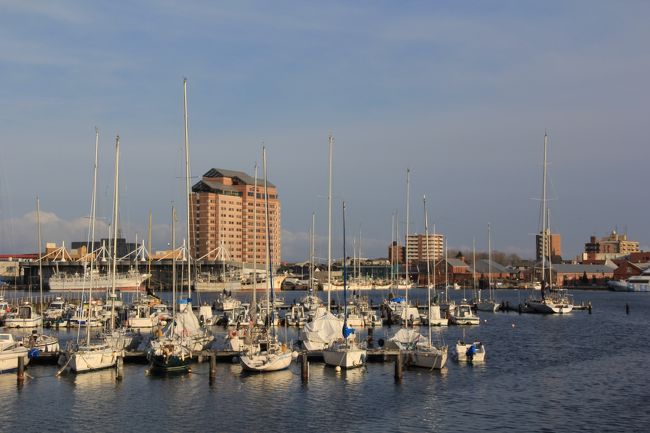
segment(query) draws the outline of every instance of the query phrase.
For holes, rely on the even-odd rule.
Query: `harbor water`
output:
[[[469,432],[484,431],[646,431],[650,430],[649,392],[647,367],[650,356],[650,297],[643,293],[581,291],[574,293],[575,302],[592,301],[593,312],[575,311],[567,315],[546,316],[530,314],[480,312],[481,326],[434,328],[433,341],[450,345],[450,359],[442,371],[405,368],[402,381],[395,382],[393,362],[369,362],[367,368],[340,372],[312,360],[309,381],[303,384],[297,361],[287,371],[265,374],[245,374],[238,364],[218,363],[216,380],[210,386],[208,362],[193,364],[190,375],[171,377],[147,376],[147,365],[125,364],[123,380],[117,382],[114,370],[55,377],[56,366],[36,365],[28,367],[29,378],[18,388],[15,374],[0,374],[0,430],[7,432],[137,432],[280,431],[284,432],[413,431]],[[484,364],[458,364],[453,358],[453,345],[465,330],[466,338],[477,338],[486,345],[487,356]],[[497,290],[495,298],[515,306],[530,294],[514,290]],[[399,328],[385,326],[374,331],[375,342],[394,333]],[[408,295],[424,304],[427,291],[415,288]],[[369,294],[377,306],[387,291],[374,291]],[[282,328],[279,335],[295,340],[298,332]],[[305,293],[281,293],[288,303]],[[75,338],[76,331],[60,331],[61,338]],[[213,328],[218,340],[227,332],[221,327]],[[459,300],[462,295],[457,290],[449,295]],[[366,330],[358,330],[361,340],[367,336]],[[341,303],[341,293],[332,296]]]

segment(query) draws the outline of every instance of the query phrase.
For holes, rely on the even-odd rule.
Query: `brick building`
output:
[[[265,198],[263,179],[258,179],[256,191],[254,178],[244,172],[213,168],[204,174],[201,180],[192,187],[191,200],[192,205],[191,232],[193,237],[192,242],[195,257],[199,258],[204,257],[209,260],[225,260],[251,265],[255,256],[258,264],[264,263],[266,256]],[[276,186],[267,182],[269,199],[269,218],[272,258],[273,266],[279,266],[281,258],[281,207]],[[256,237],[254,230],[254,203],[257,207]],[[255,251],[255,238],[257,247]]]

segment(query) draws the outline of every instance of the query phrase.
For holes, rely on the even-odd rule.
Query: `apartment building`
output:
[[[265,199],[263,179],[257,179],[257,188],[253,177],[243,172],[216,168],[211,168],[192,188],[191,198],[192,208],[192,249],[196,258],[207,260],[222,260],[241,263],[245,266],[251,265],[254,260],[259,264],[264,263],[266,258],[266,238]],[[271,258],[275,268],[281,263],[281,208],[276,186],[268,182]]]

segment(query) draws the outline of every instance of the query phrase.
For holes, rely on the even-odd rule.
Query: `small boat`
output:
[[[310,322],[306,324],[300,335],[303,345],[307,350],[312,351],[323,350],[329,347],[340,335],[341,330],[343,326],[343,320],[326,311],[322,314],[317,316]]]
[[[479,341],[476,341],[469,343],[459,340],[456,344],[456,357],[459,362],[484,362],[486,353],[485,345]]]
[[[463,299],[459,304],[455,305],[451,312],[450,323],[456,325],[480,325],[480,318],[472,312],[471,305],[467,301]]]
[[[0,373],[3,373],[16,370],[18,367],[18,359],[22,356],[25,360],[25,365],[29,364],[29,350],[15,342],[12,334],[0,334]]]
[[[7,314],[5,318],[5,327],[10,328],[33,328],[41,326],[43,322],[42,316],[36,312],[33,306],[28,302],[23,303],[25,304],[19,306],[17,312]]]

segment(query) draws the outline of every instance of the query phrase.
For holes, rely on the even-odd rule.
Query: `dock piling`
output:
[[[21,356],[22,357],[18,357],[17,379],[17,385],[21,385],[24,383],[25,377],[25,358]]]
[[[403,371],[402,352],[398,351],[397,355],[395,357],[395,366],[394,377],[396,382],[401,382],[403,375]]]
[[[303,383],[304,383],[308,382],[309,376],[309,364],[307,352],[306,351],[301,353],[301,378]]]
[[[116,380],[120,381],[123,379],[123,375],[124,361],[123,356],[119,356],[117,357],[116,366]]]
[[[213,350],[210,354],[209,361],[210,366],[209,375],[209,381],[210,385],[212,385],[216,379],[216,373],[217,369],[216,364],[216,355],[214,351]]]

